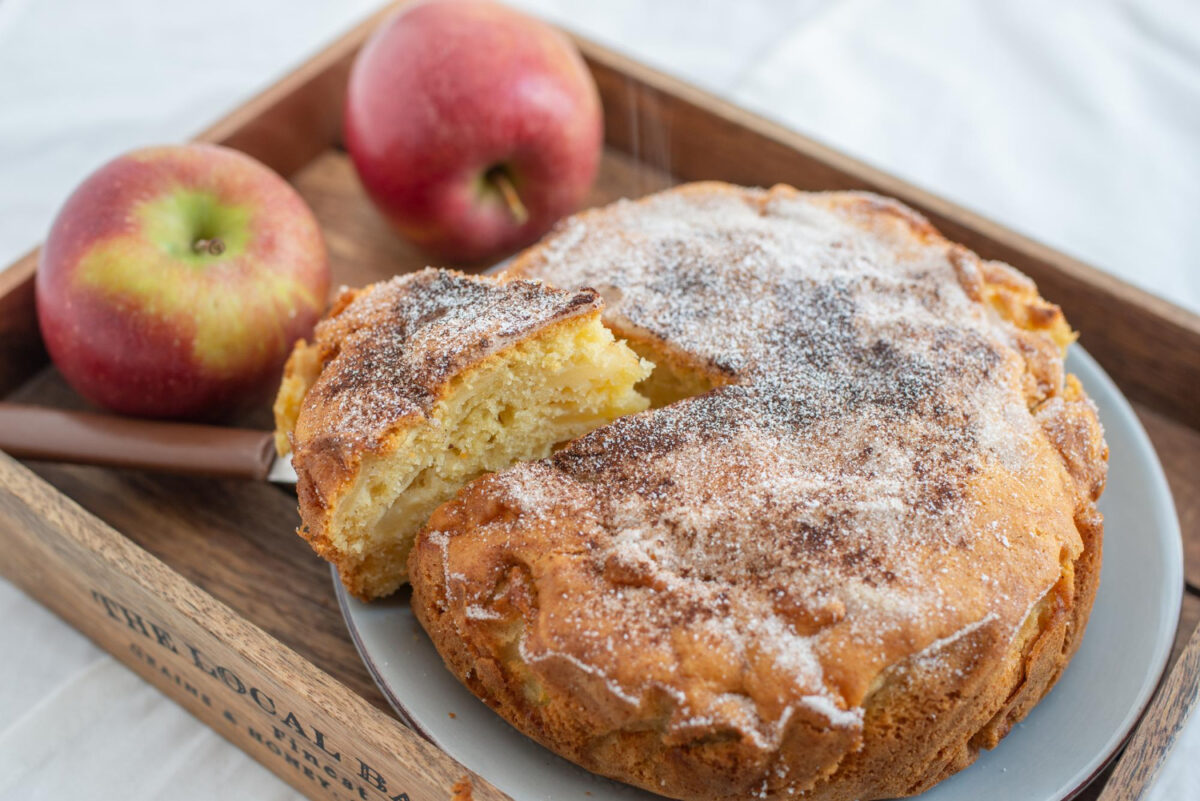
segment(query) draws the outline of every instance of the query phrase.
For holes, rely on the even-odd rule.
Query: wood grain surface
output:
[[[294,533],[297,517],[294,495],[264,483],[169,476],[41,463],[18,464],[0,454],[0,547],[11,555],[0,570],[304,793],[316,798],[350,797],[351,787],[323,787],[324,767],[378,799],[397,796],[372,785],[376,773],[391,775],[408,799],[443,798],[464,771],[395,721],[355,652],[337,607],[327,568]],[[1167,470],[1183,527],[1188,579],[1180,632],[1191,632],[1200,618],[1200,372],[1200,324],[1194,316],[871,168],[587,42],[581,42],[605,100],[609,146],[589,206],[655,191],[683,179],[718,178],[753,184],[788,182],[807,188],[870,188],[900,197],[927,212],[946,234],[991,257],[1004,258],[1034,276],[1047,296],[1062,303],[1087,346],[1132,398]],[[354,53],[375,21],[367,22],[204,134],[203,139],[241,147],[290,177],[321,220],[337,283],[356,285],[425,266],[425,256],[393,236],[365,199],[337,138],[345,76]],[[36,253],[0,276],[0,397],[72,409],[85,406],[46,362],[37,337],[32,284]],[[129,609],[203,650],[203,661],[164,652],[151,627],[146,637],[125,616]],[[342,745],[343,763],[313,751],[316,729]],[[251,685],[270,695],[276,714],[246,702]],[[270,415],[264,408],[236,423],[267,429]],[[504,797],[478,780],[473,795],[481,801]],[[350,742],[374,773],[356,767],[344,742]],[[246,692],[214,668],[219,665],[236,675]],[[213,695],[194,695],[185,688],[211,686]],[[281,713],[283,705],[297,709],[294,725]],[[1096,798],[1099,782],[1080,797]],[[255,730],[242,718],[257,714]]]
[[[1165,759],[1194,709],[1200,689],[1200,627],[1194,627],[1188,642],[1160,688],[1157,695],[1108,779],[1099,797],[1099,801],[1136,801],[1151,787]]]
[[[1189,592],[1184,595],[1178,629],[1168,664],[1174,666],[1188,641],[1189,635],[1200,622],[1200,595]],[[1076,796],[1072,801],[1096,801],[1104,791],[1115,766],[1115,760],[1097,774],[1093,781]]]
[[[1153,443],[1166,474],[1174,499],[1183,537],[1185,557],[1185,577],[1190,590],[1200,593],[1200,432],[1179,423],[1141,404],[1135,404],[1138,415]]]
[[[362,798],[401,798],[405,801],[444,801],[446,788],[470,772],[345,685],[143,550],[12,459],[0,453],[0,528],[5,546],[4,575],[218,731],[311,798],[345,799],[362,789]],[[475,798],[502,801],[508,798],[482,779],[471,776]],[[236,559],[238,553],[201,553],[213,563]],[[303,627],[303,613],[294,594],[290,603],[292,618]],[[201,537],[190,538],[192,549],[204,547]]]
[[[34,275],[38,253],[36,249],[0,273],[0,397],[16,388],[25,379],[46,363],[47,355],[41,342],[37,324],[34,297]]]

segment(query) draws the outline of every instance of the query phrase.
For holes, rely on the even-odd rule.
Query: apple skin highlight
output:
[[[270,392],[294,340],[307,336],[324,308],[330,281],[324,241],[310,209],[286,181],[247,155],[208,144],[143,149],[115,159],[92,174],[71,195],[55,219],[40,258],[36,279],[38,317],[44,341],[53,361],[71,386],[92,403],[123,414],[176,419],[219,419],[262,400]]]
[[[378,208],[401,235],[440,258],[458,262],[475,262],[506,254],[536,240],[560,218],[576,210],[585,199],[596,174],[603,142],[602,110],[594,82],[573,43],[550,26],[494,3],[474,0],[435,0],[408,7],[384,23],[360,53],[350,77],[344,115],[344,139],[363,185]],[[509,189],[520,201],[513,207]]]

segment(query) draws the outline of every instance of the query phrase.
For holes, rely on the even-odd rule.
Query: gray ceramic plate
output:
[[[1162,674],[1177,627],[1183,585],[1181,540],[1173,502],[1152,445],[1129,405],[1109,378],[1083,350],[1075,346],[1067,363],[1099,407],[1110,448],[1109,481],[1100,505],[1106,519],[1102,581],[1082,647],[1053,691],[995,750],[983,754],[975,764],[920,797],[925,801],[1044,801],[1060,801],[1078,792],[1113,756],[1137,720]],[[399,716],[459,761],[519,801],[576,799],[590,801],[659,797],[596,776],[556,756],[514,730],[453,678],[411,613],[406,593],[368,606],[348,597],[334,576],[341,608],[362,658]]]

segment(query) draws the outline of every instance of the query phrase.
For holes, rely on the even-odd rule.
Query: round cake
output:
[[[570,291],[591,287],[604,299],[603,323],[656,368],[639,387],[654,407],[601,426],[546,457],[478,478],[438,509],[416,539],[408,564],[414,610],[449,667],[466,686],[526,735],[591,770],[678,799],[876,799],[916,794],[971,763],[980,749],[994,746],[1051,688],[1079,644],[1099,578],[1102,525],[1095,503],[1103,488],[1108,453],[1093,405],[1062,365],[1072,334],[1058,308],[1042,299],[1029,278],[945,240],[918,214],[895,202],[863,193],[803,193],[786,186],[760,191],[707,182],[577,215],[515,261],[508,274]]]

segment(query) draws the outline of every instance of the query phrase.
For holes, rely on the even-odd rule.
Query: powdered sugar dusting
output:
[[[939,239],[924,240],[923,222],[889,202],[869,196],[710,191],[668,193],[568,220],[517,272],[565,288],[593,287],[606,301],[605,320],[618,332],[660,339],[729,382],[707,394],[617,421],[572,443],[548,460],[516,467],[489,480],[519,519],[550,527],[558,514],[571,521],[570,559],[588,590],[540,621],[535,641],[521,642],[526,660],[559,658],[607,682],[613,694],[635,705],[687,678],[689,691],[674,700],[669,731],[699,726],[732,727],[765,748],[775,747],[794,713],[819,713],[834,729],[860,729],[868,679],[905,658],[935,652],[989,624],[1012,635],[1029,603],[1057,578],[1058,544],[1045,546],[1046,558],[1017,567],[1006,561],[1022,531],[987,525],[973,484],[996,473],[1030,481],[1033,445],[1042,436],[1021,392],[1024,362],[1009,344],[1008,325],[969,293],[979,273]],[[539,577],[538,592],[551,592],[555,574]]]
[[[526,642],[523,638],[519,644],[519,651],[523,660],[527,663],[534,664],[552,659],[561,659],[569,663],[579,670],[589,675],[598,676],[604,679],[609,691],[614,695],[630,705],[637,706],[640,698],[625,691],[620,684],[608,678],[607,674],[594,665],[587,663],[568,653],[549,650],[543,650],[535,652],[527,649]]]
[[[500,620],[502,616],[496,611],[477,604],[470,604],[465,609],[465,616],[471,620]]]
[[[503,283],[446,270],[425,269],[357,290],[346,290],[337,304],[343,307],[318,325],[314,339],[324,349],[323,359],[330,362],[305,398],[305,415],[320,415],[322,438],[374,448],[381,437],[404,420],[428,412],[445,383],[473,363],[517,341],[555,320],[594,311],[600,302],[592,290],[568,292],[529,281]],[[296,455],[301,468],[309,442],[301,442]]]
[[[995,612],[990,612],[980,619],[963,627],[949,635],[935,640],[912,658],[914,664],[929,665],[937,659],[943,650],[978,630],[999,620],[999,615]]]
[[[828,718],[831,725],[845,727],[856,727],[861,726],[863,718],[863,710],[859,708],[848,710],[842,710],[833,705],[826,696],[805,696],[799,702],[822,714]]]

